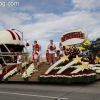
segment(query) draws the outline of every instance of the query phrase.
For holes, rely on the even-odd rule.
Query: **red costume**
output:
[[[39,51],[39,43],[38,45],[37,43],[33,45],[33,49],[37,49],[35,50]]]
[[[39,53],[38,51],[33,51],[32,56],[33,56],[33,60],[37,60],[38,59]]]
[[[49,52],[46,52],[46,61],[49,62]]]

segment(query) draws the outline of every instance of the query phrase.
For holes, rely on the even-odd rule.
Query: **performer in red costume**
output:
[[[33,48],[33,52],[36,48],[37,51],[39,51],[39,44],[36,42],[38,41],[34,41]]]
[[[33,51],[36,50],[34,51],[38,51],[38,56],[37,63],[39,66],[40,62],[40,45],[36,42],[38,41],[34,41],[33,47]]]

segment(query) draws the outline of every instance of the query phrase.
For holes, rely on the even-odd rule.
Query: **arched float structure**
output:
[[[18,52],[18,51],[22,52],[24,47],[25,47],[23,41],[20,36],[19,34],[12,30],[4,30],[0,31],[0,64],[7,62],[8,62],[15,57],[12,55],[12,52]]]

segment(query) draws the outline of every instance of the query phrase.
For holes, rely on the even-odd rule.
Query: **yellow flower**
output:
[[[77,56],[76,57],[75,59],[74,59],[76,63],[81,62],[81,58]]]
[[[83,72],[85,68],[86,69],[88,64],[85,64],[83,61],[82,63],[82,70]]]
[[[65,55],[62,57],[63,61],[68,60],[69,60],[68,57],[70,56],[65,56]]]
[[[100,58],[96,56],[95,63],[99,63],[100,62]]]

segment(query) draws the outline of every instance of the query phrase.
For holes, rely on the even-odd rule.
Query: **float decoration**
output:
[[[45,73],[46,74],[48,74],[53,68],[54,70],[54,66],[55,67],[66,60],[68,60],[68,56],[63,56],[63,57],[50,67]]]
[[[7,74],[8,73],[14,69],[15,67],[16,69],[17,64],[16,66],[16,62],[17,56],[16,55],[18,52],[19,50],[26,59],[28,56],[28,52],[23,52],[23,50],[25,46],[23,40],[18,33],[12,30],[3,30],[1,31],[0,32],[0,63],[2,66],[2,74],[1,72],[0,77],[2,79],[4,75],[5,77],[3,78],[7,79],[5,78],[9,77],[10,74]],[[6,75],[8,76],[6,77],[5,75]],[[12,71],[11,74],[12,76]]]
[[[67,56],[69,61],[70,62],[65,63],[65,65],[61,66],[62,60],[63,62],[62,58],[59,60],[54,64],[43,74],[39,77],[39,81],[42,82],[50,82],[55,83],[72,84],[74,82],[83,82],[88,83],[96,80],[96,73],[100,71],[98,68],[94,70],[93,70],[93,66],[96,66],[92,64],[89,64],[89,62],[87,59],[86,61],[82,58],[84,57],[79,57],[80,53],[80,51],[84,50],[88,48],[90,44],[87,33],[83,30],[81,29],[77,29],[75,30],[71,30],[73,31],[66,32],[61,35],[61,42],[63,45],[63,47],[65,55],[63,58]],[[97,64],[99,61],[99,60],[97,57],[96,60]],[[80,44],[82,46],[76,46]],[[59,65],[60,63],[60,67]],[[90,67],[91,65],[92,67]]]
[[[29,43],[26,43],[26,46],[29,46]]]
[[[100,63],[100,58],[96,56],[95,63]]]
[[[63,67],[61,67],[63,68],[56,73],[59,74],[63,72],[63,71],[72,65],[76,63],[81,62],[81,57],[80,59],[77,55],[76,58],[74,60],[67,64]]]

